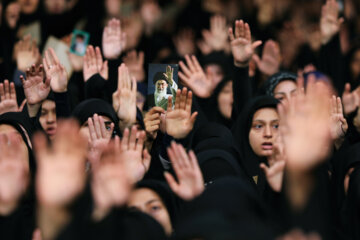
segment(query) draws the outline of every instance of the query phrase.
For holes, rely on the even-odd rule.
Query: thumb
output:
[[[256,65],[259,66],[261,62],[260,57],[256,54],[254,54],[252,58],[255,62]]]
[[[346,83],[345,86],[344,93],[350,93],[351,89],[351,87],[350,83]]]
[[[268,173],[269,169],[269,168],[266,164],[262,163],[261,162],[260,167],[264,172],[266,175]]]
[[[254,50],[262,44],[262,41],[261,40],[257,40],[259,41],[254,41],[256,42],[252,43],[252,46],[253,50]]]

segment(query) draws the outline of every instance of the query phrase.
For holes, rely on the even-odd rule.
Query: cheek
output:
[[[90,136],[89,129],[87,126],[82,126],[80,129],[80,134],[87,139],[90,140]]]
[[[150,215],[158,221],[163,227],[168,234],[171,233],[172,227],[172,226],[169,215],[167,211],[168,210],[163,209],[159,211],[158,211],[155,213],[150,213]]]
[[[255,154],[259,155],[261,153],[261,149],[262,137],[261,131],[250,130],[249,137],[249,142],[252,149],[255,153]]]

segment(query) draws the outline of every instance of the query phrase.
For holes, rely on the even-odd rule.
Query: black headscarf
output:
[[[232,132],[237,145],[240,151],[242,163],[248,176],[252,178],[256,181],[257,178],[257,185],[261,194],[264,191],[266,183],[265,174],[260,170],[259,164],[268,160],[264,157],[260,157],[255,154],[250,145],[249,138],[249,134],[251,127],[254,115],[257,110],[264,108],[272,108],[276,109],[278,102],[279,101],[270,96],[261,96],[254,98],[247,103],[239,116],[236,121],[232,129]]]
[[[156,180],[146,179],[148,180],[143,180],[138,183],[137,184],[135,188],[136,189],[147,188],[152,190],[157,193],[163,202],[166,207],[170,217],[172,225],[173,226],[176,224],[177,216],[179,208],[179,200],[166,183]]]

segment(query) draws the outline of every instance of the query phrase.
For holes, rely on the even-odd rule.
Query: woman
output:
[[[242,112],[234,124],[232,131],[239,147],[241,158],[241,164],[245,171],[253,180],[256,183],[260,193],[263,193],[266,185],[266,180],[265,176],[261,170],[258,164],[263,163],[267,164],[273,153],[273,147],[275,140],[278,135],[279,119],[276,107],[279,101],[270,96],[260,96],[249,101],[245,106]]]
[[[129,208],[141,211],[151,216],[159,222],[163,227],[165,232],[168,236],[172,235],[174,224],[175,226],[178,206],[177,198],[171,190],[165,183],[155,180],[144,180],[139,182],[130,195],[127,205]]]
[[[280,71],[267,79],[262,88],[261,93],[270,96],[272,96],[280,101],[286,100],[290,99],[292,95],[296,93],[297,87],[296,83],[297,75],[293,73],[284,71]]]

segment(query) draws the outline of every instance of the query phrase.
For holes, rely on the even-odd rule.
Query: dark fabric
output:
[[[276,73],[268,78],[264,83],[260,91],[260,94],[263,95],[273,96],[274,94],[274,90],[279,83],[285,80],[290,80],[296,82],[297,76],[295,73],[285,71],[281,71],[277,73]]]

